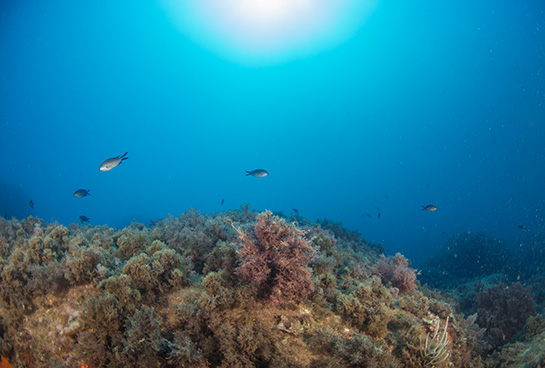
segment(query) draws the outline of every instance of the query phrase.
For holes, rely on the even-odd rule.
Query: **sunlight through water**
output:
[[[375,7],[378,0],[162,0],[165,8],[175,24],[184,35],[203,47],[212,51],[224,58],[244,64],[274,64],[297,58],[306,57],[331,48],[343,42],[363,24]]]

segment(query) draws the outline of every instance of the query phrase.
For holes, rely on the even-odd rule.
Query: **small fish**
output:
[[[381,215],[380,211],[377,215],[377,217],[380,221]]]
[[[88,190],[83,189],[79,189],[75,191],[73,195],[78,198],[81,198],[90,195],[90,189]]]
[[[433,212],[437,210],[437,207],[435,205],[429,204],[425,206],[422,206],[422,210],[429,211],[429,212]]]
[[[34,204],[33,200],[30,200],[29,203],[29,207],[33,209],[34,209]]]
[[[296,208],[291,209],[294,211],[292,212],[299,213],[299,210]]]
[[[80,221],[82,224],[83,226],[85,223],[89,223],[90,219],[91,218],[89,218],[84,215],[80,215],[82,216],[79,216]]]
[[[110,158],[104,161],[100,166],[99,170],[102,171],[109,171],[118,166],[125,160],[129,158],[128,157],[124,157],[129,153],[127,152],[126,151],[123,155]]]
[[[221,201],[221,205],[223,205],[225,200],[223,198]]]
[[[525,226],[521,225],[519,225],[519,229],[524,232],[528,230],[527,229]]]
[[[269,174],[266,170],[262,169],[254,169],[256,170],[246,171],[246,176],[251,176],[249,175],[256,177],[265,177],[269,175]]]

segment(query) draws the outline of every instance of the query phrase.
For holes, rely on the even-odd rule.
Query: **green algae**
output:
[[[482,367],[478,329],[436,295],[414,283],[402,296],[396,295],[394,283],[375,270],[381,260],[401,272],[415,273],[407,263],[399,264],[381,256],[381,247],[367,242],[338,224],[323,221],[322,226],[305,221],[301,228],[269,213],[259,214],[246,209],[204,216],[194,210],[158,222],[150,228],[137,223],[121,230],[90,226],[47,224],[31,217],[22,221],[0,219],[0,353],[16,365],[28,367],[71,367],[86,364],[93,367],[419,367],[423,365],[421,338],[433,330],[430,321],[450,319],[448,331],[450,356],[441,366]],[[240,239],[240,231],[255,244],[265,244],[280,251],[267,253],[274,271],[262,271],[257,267],[246,273],[243,265],[261,256],[259,247],[241,252],[249,244]],[[266,287],[275,284],[280,274],[283,278],[281,292],[273,294]],[[287,294],[298,289],[305,291],[292,298]],[[252,277],[263,278],[264,283],[253,282]],[[288,263],[295,256],[298,262]]]

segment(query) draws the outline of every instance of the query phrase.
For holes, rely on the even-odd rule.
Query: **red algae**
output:
[[[301,227],[271,212],[257,213],[245,208],[205,216],[193,209],[181,215],[153,223],[150,228],[136,223],[122,230],[89,226],[48,224],[31,217],[22,221],[0,219],[0,353],[17,366],[32,367],[249,367],[253,366],[326,367],[418,367],[434,365],[438,367],[492,367],[503,358],[490,356],[482,341],[484,332],[475,316],[463,317],[456,302],[418,283],[416,272],[403,256],[384,257],[381,246],[364,241],[359,234],[346,230],[339,224],[324,220],[319,225],[298,217]],[[540,336],[543,325],[538,317],[532,317],[532,336]],[[439,356],[428,341],[442,345]],[[437,328],[442,328],[439,340],[433,340]],[[510,346],[511,350],[522,351],[518,346]]]
[[[0,368],[13,368],[13,367],[6,358],[2,356],[0,362]]]

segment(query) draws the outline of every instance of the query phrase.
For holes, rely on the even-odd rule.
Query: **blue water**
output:
[[[311,220],[327,217],[361,233],[368,240],[381,243],[389,253],[401,252],[413,259],[426,258],[455,233],[481,231],[513,248],[545,234],[545,4],[541,1],[381,1],[345,40],[317,52],[270,63],[253,64],[215,52],[182,32],[163,3],[148,1],[3,1],[0,6],[0,214],[21,218],[30,215],[66,224],[77,221],[80,215],[89,216],[92,225],[122,226],[181,213],[192,206],[206,214],[250,203],[252,209],[291,212],[294,207]],[[110,172],[98,171],[101,161],[128,152],[129,159]],[[264,168],[271,174],[265,178],[245,177],[245,170]],[[91,197],[75,198],[72,193],[79,188],[90,189]],[[421,211],[421,205],[436,204],[437,212]]]

